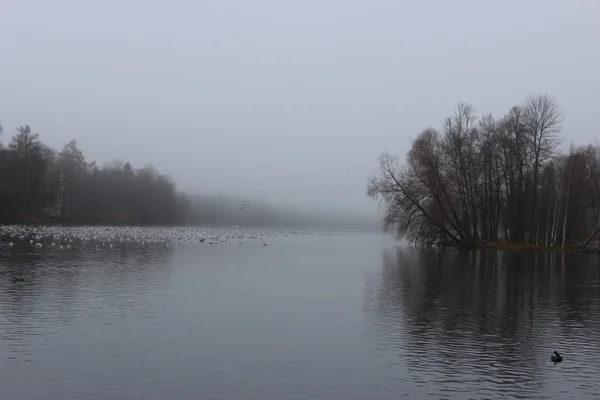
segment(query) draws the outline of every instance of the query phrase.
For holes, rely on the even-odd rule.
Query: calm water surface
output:
[[[0,399],[293,399],[382,399],[415,398],[456,399],[513,398],[600,399],[600,272],[598,255],[436,251],[398,247],[387,238],[377,235],[275,237],[241,244],[191,244],[137,247],[122,245],[114,248],[74,247],[68,250],[0,248],[0,385]],[[564,363],[555,365],[548,360],[554,349],[563,353]],[[32,276],[29,282],[11,283],[10,277],[17,274]]]

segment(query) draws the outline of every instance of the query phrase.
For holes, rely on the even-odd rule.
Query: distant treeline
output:
[[[0,144],[0,224],[53,222],[83,224],[203,225],[237,225],[299,228],[374,229],[373,219],[304,211],[291,208],[278,207],[262,201],[252,201],[228,196],[190,195],[177,191],[175,183],[168,177],[158,172],[151,166],[135,170],[130,163],[117,160],[101,167],[94,162],[88,162],[75,141],[71,141],[58,151],[44,145],[27,124],[18,129],[6,147]]]
[[[368,195],[381,200],[386,209],[384,226],[396,232],[397,236],[424,245],[440,244],[473,247],[488,242],[504,241],[550,247],[583,246],[598,238],[600,222],[600,148],[597,143],[579,147],[570,146],[567,152],[561,150],[559,133],[562,121],[561,112],[555,100],[547,95],[532,95],[498,120],[487,114],[477,120],[473,108],[467,104],[459,104],[454,115],[446,120],[442,130],[424,129],[413,142],[404,163],[386,153],[381,155],[379,172],[372,177],[367,190]]]
[[[165,224],[181,223],[185,217],[185,200],[177,194],[173,181],[149,167],[134,170],[128,162],[115,161],[101,168],[94,162],[87,162],[75,141],[71,141],[58,152],[41,143],[38,133],[33,133],[27,124],[17,129],[8,146],[0,148],[0,223],[25,222],[42,222],[53,216],[58,220],[73,223]]]

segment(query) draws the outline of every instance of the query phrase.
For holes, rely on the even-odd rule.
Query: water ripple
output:
[[[0,397],[15,399],[178,399],[201,398],[228,399],[366,399],[430,398],[442,399],[557,398],[597,399],[600,392],[599,368],[595,361],[600,345],[600,274],[597,257],[590,255],[483,252],[477,253],[405,249],[380,251],[388,245],[377,236],[343,235],[263,234],[239,246],[240,230],[180,230],[173,228],[118,228],[87,231],[79,227],[75,236],[91,239],[62,250],[47,245],[47,233],[33,235],[46,241],[40,249],[25,240],[0,250],[0,291]],[[235,243],[210,246],[194,240],[207,232],[235,239]],[[555,365],[548,359],[555,348],[563,354],[565,362]],[[95,234],[106,236],[115,246],[94,243]],[[14,284],[9,278],[19,274],[31,278]],[[139,238],[128,241],[125,232]],[[70,241],[68,234],[57,239]]]
[[[384,263],[382,271],[370,271],[364,295],[367,335],[374,347],[387,352],[386,356],[405,384],[420,387],[435,387],[434,396],[463,393],[476,398],[594,398],[600,390],[600,367],[595,359],[600,349],[600,297],[596,284],[600,271],[596,256],[573,254],[559,255],[513,254],[496,252],[464,253],[452,251],[416,250],[403,248],[384,253]],[[556,349],[564,356],[564,363],[555,365],[549,361],[549,356]]]

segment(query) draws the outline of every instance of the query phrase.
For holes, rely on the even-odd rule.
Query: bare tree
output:
[[[540,167],[553,153],[558,143],[557,135],[562,121],[561,112],[554,99],[545,94],[532,95],[527,98],[522,108],[523,112],[523,120],[528,133],[533,157],[533,164],[532,168],[533,174],[533,190],[531,200],[531,216],[529,228],[532,233],[536,224],[536,213],[532,210],[536,210],[537,205],[538,183],[540,171]],[[533,242],[533,235],[530,235],[530,242]]]
[[[600,240],[600,146],[596,144],[587,146],[581,150],[585,158],[586,178],[584,185],[584,191],[587,196],[585,200],[588,211],[587,216],[590,218],[591,232],[580,246],[586,247],[592,239],[597,238],[596,245],[598,248],[598,240]]]
[[[398,238],[403,238],[423,244],[444,243],[452,242],[460,246],[466,246],[462,232],[457,232],[457,226],[450,216],[448,208],[445,204],[445,188],[439,187],[439,171],[431,170],[431,167],[436,168],[435,160],[428,159],[426,155],[427,149],[422,149],[418,155],[413,153],[411,166],[401,167],[395,157],[384,153],[380,158],[380,165],[379,172],[371,178],[367,190],[367,194],[375,199],[379,199],[381,204],[386,206],[386,214],[384,220],[385,229],[394,229]],[[421,143],[426,147],[426,142],[433,139],[433,133],[425,131],[421,136]],[[428,163],[434,162],[433,166]]]
[[[441,143],[443,154],[444,168],[446,180],[455,191],[460,203],[460,209],[461,219],[459,223],[467,238],[477,240],[479,236],[478,231],[478,210],[476,196],[478,189],[477,185],[479,180],[480,170],[476,162],[477,158],[478,131],[475,127],[475,117],[473,107],[467,104],[459,103],[454,116],[446,119],[444,130],[444,137]]]
[[[566,246],[570,243],[587,243],[595,237],[600,243],[600,151],[597,147],[571,148],[569,155],[561,155],[559,134],[562,116],[555,100],[546,95],[531,95],[519,106],[512,107],[507,114],[497,120],[488,114],[477,121],[472,107],[464,103],[459,104],[453,116],[445,120],[441,133],[431,128],[424,130],[413,142],[404,164],[386,153],[380,160],[380,172],[371,179],[367,192],[371,196],[381,199],[386,208],[385,225],[396,229],[397,235],[422,244],[451,244],[470,247],[482,241],[497,240],[502,231],[505,241],[551,246]]]

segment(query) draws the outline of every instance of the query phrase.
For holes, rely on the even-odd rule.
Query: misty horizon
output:
[[[350,216],[351,211],[340,208],[321,208],[313,206],[308,206],[287,201],[273,201],[267,198],[230,193],[222,190],[212,192],[205,190],[191,190],[187,191],[180,188],[177,181],[174,177],[162,174],[162,171],[157,171],[175,185],[177,191],[183,195],[194,198],[198,196],[215,199],[221,198],[236,205],[233,208],[248,204],[246,214],[249,208],[251,214],[254,205],[265,207],[274,211],[290,213],[297,212],[304,214],[316,216],[316,215],[326,213],[337,215],[338,218],[344,216],[358,222],[358,226],[365,226],[365,221],[380,222],[381,216],[379,209],[374,212],[355,212],[353,216]],[[97,166],[101,168],[111,168],[116,164],[126,164],[131,166],[133,170],[156,169],[152,162],[148,162],[141,166],[131,165],[127,160],[115,159],[110,160],[99,163],[95,160],[88,160],[84,154],[84,159],[87,164]],[[17,136],[20,130],[27,126],[26,124],[18,128],[14,135],[6,135],[4,128],[0,123],[0,150],[4,145],[3,136],[8,136],[11,142]],[[58,149],[49,147],[46,149],[59,153]],[[77,147],[77,140],[72,140],[68,145],[72,143]],[[44,149],[46,144],[41,140],[40,144]],[[371,224],[367,222],[366,227],[372,228]],[[40,134],[32,130],[32,133],[39,135]],[[324,227],[318,224],[314,227]]]
[[[430,4],[383,1],[373,4],[352,1],[342,2],[232,2],[106,2],[91,4],[62,0],[50,3],[33,0],[19,2],[10,0],[2,6],[4,21],[0,29],[0,54],[5,61],[0,79],[0,111],[5,145],[18,127],[28,123],[48,146],[58,149],[75,139],[88,158],[101,164],[116,159],[127,160],[138,169],[149,163],[175,180],[179,191],[244,196],[316,210],[342,210],[349,213],[380,216],[377,203],[364,194],[370,176],[377,171],[377,159],[384,150],[404,157],[417,133],[430,126],[439,127],[460,101],[474,104],[476,115],[501,115],[530,93],[548,93],[557,99],[566,119],[561,131],[566,143],[592,143],[597,134],[594,110],[599,83],[595,75],[600,59],[592,50],[598,33],[594,20],[600,6],[591,2],[506,2],[491,4],[469,1]],[[457,17],[470,22],[456,25]],[[502,21],[511,20],[510,28]]]

